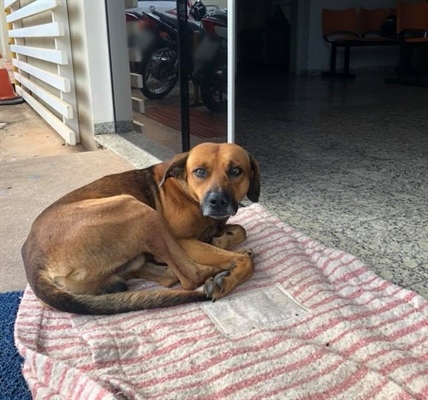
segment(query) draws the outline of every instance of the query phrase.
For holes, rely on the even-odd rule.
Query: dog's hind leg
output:
[[[109,208],[111,218],[114,223],[107,224],[103,223],[99,232],[96,223],[86,220],[92,231],[90,237],[95,237],[98,242],[107,242],[109,238],[115,237],[115,245],[108,254],[99,253],[97,262],[101,265],[119,264],[122,259],[131,260],[131,264],[138,262],[140,255],[151,254],[155,260],[161,261],[167,264],[170,269],[158,274],[149,269],[145,275],[145,265],[139,268],[138,277],[152,279],[166,286],[170,286],[176,283],[178,279],[184,289],[189,290],[195,289],[218,271],[218,267],[211,265],[203,260],[196,262],[182,249],[172,234],[164,218],[155,210],[131,196],[124,195],[109,199]],[[125,274],[134,268],[126,267],[122,270]],[[116,267],[111,272],[116,274],[121,267]],[[109,236],[105,239],[101,238],[105,234]],[[130,274],[126,277],[135,276],[135,274]],[[100,259],[105,257],[104,261]]]
[[[49,242],[53,249],[44,265],[44,274],[59,286],[71,293],[93,295],[126,290],[124,275],[132,270],[143,268],[144,254],[151,254],[155,259],[166,263],[172,272],[166,275],[175,275],[185,290],[195,289],[210,276],[215,275],[215,268],[203,263],[195,263],[178,244],[165,220],[156,210],[128,195],[121,195],[107,198],[86,200],[65,206],[56,211],[55,219],[51,218],[53,227],[47,226],[43,231],[48,232],[55,231],[55,236],[37,239],[41,242]],[[165,279],[165,274],[161,274],[160,281],[167,286],[176,283],[176,279]],[[39,257],[46,257],[42,252]]]
[[[75,271],[74,273],[66,277],[57,277],[53,280],[57,285],[71,292],[78,294],[91,294],[95,295],[122,292],[128,290],[128,286],[123,278],[115,274],[113,274],[98,280],[86,281],[79,279],[78,271]]]
[[[179,279],[177,277],[168,266],[158,265],[153,264],[150,262],[146,262],[144,266],[137,270],[129,272],[124,275],[124,279],[128,280],[134,278],[143,279],[155,282],[165,287],[169,288],[179,283]]]

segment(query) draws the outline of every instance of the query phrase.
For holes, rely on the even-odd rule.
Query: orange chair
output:
[[[386,9],[370,10],[361,9],[360,20],[356,8],[343,10],[328,10],[324,9],[322,13],[323,33],[325,41],[332,44],[331,50],[330,71],[321,73],[323,77],[333,77],[354,78],[355,74],[349,73],[350,55],[350,47],[359,47],[393,45],[397,45],[399,41],[388,38],[382,38],[380,34],[382,24],[388,15]],[[338,47],[343,47],[345,52],[344,57],[344,65],[342,73],[336,73],[336,55]],[[377,37],[363,37],[367,34],[372,34],[377,32]]]
[[[351,9],[339,10],[334,10],[322,9],[322,28],[325,41],[332,45],[331,49],[330,70],[329,72],[324,72],[321,76],[328,77],[338,76],[342,77],[353,78],[354,76],[349,73],[350,49],[350,44],[360,40],[358,14],[356,8],[349,8]],[[344,47],[345,51],[343,73],[340,74],[336,73],[336,62],[337,48],[339,47]]]
[[[410,3],[399,2],[397,12],[397,32],[400,43],[400,57],[398,71],[398,77],[395,79],[388,79],[387,83],[394,83],[415,85],[422,86],[428,86],[428,2]]]
[[[381,29],[382,25],[386,19],[388,15],[386,8],[374,9],[368,9],[360,8],[360,28],[362,37],[366,39],[373,36],[376,40],[381,38]],[[384,40],[388,40],[388,38],[382,38]]]
[[[406,41],[413,41],[410,39],[427,39],[428,33],[428,2],[414,3],[407,3],[399,2],[397,16],[397,33]]]
[[[360,37],[358,23],[358,14],[356,8],[349,8],[351,9],[339,10],[332,10],[322,9],[322,24],[324,37],[327,42],[332,43],[336,41],[353,40]]]

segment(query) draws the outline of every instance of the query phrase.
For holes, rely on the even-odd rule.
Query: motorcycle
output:
[[[177,58],[176,45],[172,37],[175,37],[175,28],[168,22],[164,22],[159,15],[155,15],[153,12],[140,14],[133,12],[133,17],[137,19],[140,31],[132,36],[132,42],[127,46],[140,50],[142,57],[142,61],[132,67],[133,70],[142,76],[143,82],[143,86],[141,90],[145,97],[152,99],[158,99],[162,98],[172,91],[178,80],[175,63]]]
[[[187,33],[187,43],[190,49],[188,63],[190,70],[190,77],[195,85],[201,85],[201,97],[207,107],[214,112],[223,111],[227,105],[227,99],[225,95],[227,91],[227,12],[218,10],[206,15],[205,8],[201,1],[197,1],[189,10]],[[174,12],[159,13],[154,10],[150,13],[143,13],[140,18],[142,30],[138,40],[134,44],[142,51],[142,60],[139,65],[138,73],[142,75],[143,81],[142,93],[149,99],[160,99],[169,94],[176,84],[178,79],[178,56],[177,52],[178,32],[178,20]],[[195,52],[193,52],[194,31],[199,31],[200,43]],[[135,14],[132,18],[139,18]]]
[[[163,13],[153,10],[150,12],[143,12],[141,15],[136,12],[126,12],[127,21],[137,21],[140,28],[139,33],[132,36],[132,42],[127,45],[136,48],[141,52],[142,59],[135,71],[142,76],[143,82],[143,86],[141,90],[145,97],[152,99],[159,99],[165,97],[175,86],[178,80],[178,56],[177,52],[178,44],[178,20],[174,9]],[[187,27],[187,45],[191,48],[193,37],[193,31],[200,31],[200,23],[194,19],[200,9],[198,6],[192,6],[189,10],[189,15]],[[191,66],[192,56],[190,53],[188,62]]]

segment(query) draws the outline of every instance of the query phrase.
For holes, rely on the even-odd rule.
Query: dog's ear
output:
[[[160,188],[169,177],[173,177],[179,179],[186,179],[186,164],[188,156],[188,152],[184,153],[181,153],[174,156],[169,165],[160,183],[158,184]]]
[[[256,161],[254,157],[249,154],[250,159],[251,171],[252,175],[250,177],[250,185],[247,194],[248,199],[252,201],[253,202],[258,202],[260,194],[260,171],[258,162]]]

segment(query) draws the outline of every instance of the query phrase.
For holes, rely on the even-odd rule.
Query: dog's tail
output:
[[[71,313],[91,315],[107,315],[123,313],[134,311],[172,306],[193,302],[199,302],[208,300],[207,296],[202,291],[192,290],[173,290],[169,289],[153,291],[149,290],[135,291],[130,291],[108,294],[96,295],[74,294],[64,290],[57,286],[47,277],[40,274],[35,284],[31,286],[36,296],[45,304],[57,310]]]

